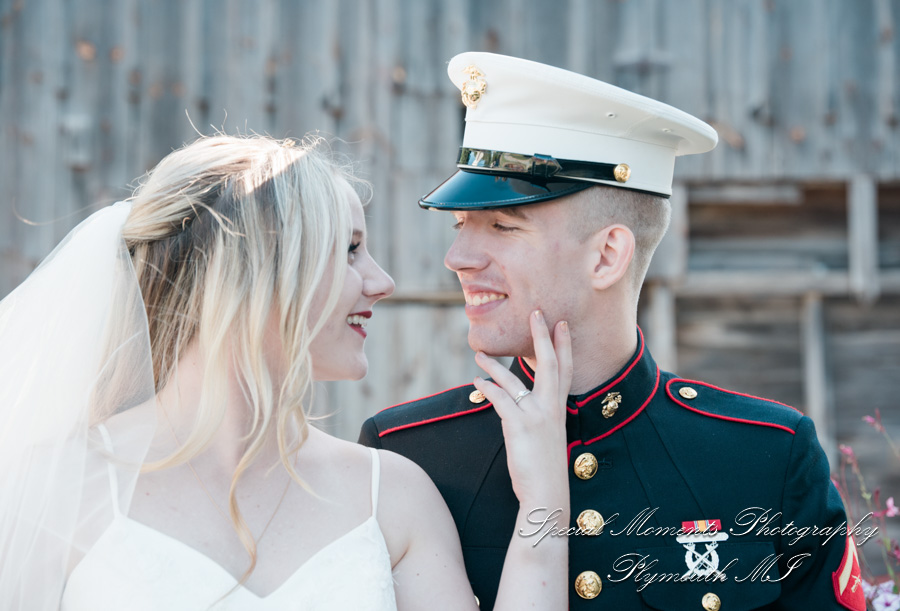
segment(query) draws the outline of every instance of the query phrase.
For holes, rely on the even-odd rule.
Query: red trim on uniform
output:
[[[639,352],[625,371],[621,375],[611,382],[588,397],[576,403],[577,407],[582,407],[599,395],[607,391],[612,387],[617,384],[627,376],[641,359],[644,352],[645,345],[642,332],[639,327],[638,329],[641,347]],[[657,368],[657,381],[658,383],[659,371]]]
[[[764,401],[768,401],[787,407],[791,407],[785,404],[741,393],[725,390],[706,383],[676,378],[668,382],[666,386],[666,391],[670,399],[690,411],[710,417],[729,421],[770,427],[780,429],[788,432],[793,435],[796,431],[786,426],[774,423],[731,417],[704,411],[690,406],[677,398],[672,392],[671,385],[677,382],[686,382],[692,385],[696,384],[731,394]]]
[[[470,410],[415,422],[388,429],[379,433],[379,437],[382,437],[390,433],[439,421],[451,419],[462,416],[478,412],[492,406],[492,403],[488,403],[484,405]]]
[[[471,385],[472,384],[464,384],[459,386],[443,390],[433,394],[415,399],[394,405],[384,408],[377,413],[379,413],[397,407],[418,401],[436,396],[444,393]]]
[[[660,378],[660,371],[657,365],[656,372],[656,379],[653,390],[651,393],[641,406],[633,414],[613,428],[605,433],[591,440],[584,442],[584,445],[588,445],[600,440],[610,435],[627,424],[640,414],[654,397],[658,389]]]
[[[567,461],[570,461],[571,453],[571,451],[575,446],[583,444],[580,440],[576,440],[571,443],[567,446]]]
[[[851,611],[866,611],[866,601],[862,586],[861,573],[855,544],[852,538],[848,536],[846,540],[844,554],[838,569],[832,574],[834,590],[836,599],[842,606]]]
[[[721,388],[705,382],[685,379],[683,378],[676,378],[669,382],[670,385],[673,382],[680,381],[695,385],[699,385],[731,394],[748,398],[759,400],[784,406],[789,408],[802,414],[800,410],[790,405],[770,399],[755,396],[730,390]]]
[[[517,357],[520,366],[523,371],[528,378],[533,382],[535,381],[534,377],[531,374],[527,365],[521,357]]]

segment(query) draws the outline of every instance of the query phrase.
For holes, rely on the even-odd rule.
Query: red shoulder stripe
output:
[[[487,403],[476,408],[469,410],[452,414],[449,414],[433,418],[406,424],[388,429],[379,433],[379,437],[383,437],[390,433],[431,423],[439,421],[446,420],[462,416],[481,411],[493,405],[491,403]]]
[[[443,390],[426,396],[411,400],[396,404],[382,409],[378,413],[397,407],[418,401],[436,396],[444,393],[471,385],[472,384],[464,384],[458,386]]]
[[[788,427],[774,423],[725,416],[701,410],[690,406],[675,396],[672,391],[671,387],[673,383],[680,382],[686,382],[692,385],[700,385],[731,394],[769,402],[784,406],[799,411],[788,405],[775,401],[754,396],[722,389],[707,383],[677,378],[669,381],[666,385],[666,391],[669,398],[690,411],[710,417],[730,421],[770,427],[780,429],[788,432],[793,435],[795,431]]]

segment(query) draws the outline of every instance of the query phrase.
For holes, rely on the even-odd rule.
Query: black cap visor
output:
[[[544,180],[536,178],[529,180],[480,172],[459,170],[430,193],[420,199],[419,204],[422,208],[444,210],[473,210],[526,205],[555,199],[573,194],[597,184],[593,182],[564,180]]]

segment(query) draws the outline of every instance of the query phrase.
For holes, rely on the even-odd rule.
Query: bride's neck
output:
[[[192,342],[181,354],[175,371],[166,385],[157,395],[159,411],[158,437],[164,439],[168,435],[173,448],[180,447],[188,438],[195,425],[196,413],[199,406],[202,393],[205,364],[196,341]],[[207,448],[199,455],[191,460],[195,467],[233,473],[253,439],[247,437],[252,425],[253,407],[247,395],[241,387],[237,373],[230,368],[225,381],[226,410],[221,423]],[[255,465],[263,466],[267,469],[280,459],[274,426],[269,428],[263,448],[254,461]]]

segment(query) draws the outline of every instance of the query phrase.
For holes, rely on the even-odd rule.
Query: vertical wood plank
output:
[[[872,176],[860,174],[851,179],[848,190],[848,233],[849,269],[851,290],[862,303],[872,303],[880,293],[878,270],[877,190],[875,181]]]
[[[829,391],[829,386],[826,365],[826,349],[823,304],[822,295],[815,293],[808,293],[803,299],[801,320],[803,344],[803,363],[804,373],[803,382],[805,406],[805,412],[815,423],[818,437],[831,464],[836,466],[837,450],[834,426],[834,417],[827,398],[833,393]]]
[[[669,284],[664,281],[657,281],[646,284],[643,290],[647,293],[646,297],[647,307],[642,313],[642,326],[647,344],[655,360],[662,369],[669,371],[677,371],[678,366],[677,351],[676,320],[676,309],[674,292]]]
[[[572,0],[569,6],[567,29],[569,34],[567,38],[567,68],[573,71],[584,74],[590,74],[592,70],[590,63],[591,51],[590,43],[592,30],[592,20],[589,15],[593,4],[586,0]]]
[[[660,243],[652,259],[647,275],[647,279],[665,279],[671,282],[681,281],[687,272],[689,219],[688,221],[688,189],[683,182],[674,182],[672,189],[672,195],[669,199],[671,210],[671,219],[669,228]]]
[[[130,185],[141,173],[134,152],[137,135],[136,129],[138,120],[135,111],[134,97],[136,92],[130,78],[139,65],[137,42],[137,0],[122,0],[117,2],[108,2],[104,20],[107,36],[105,42],[106,72],[102,93],[105,104],[105,112],[100,124],[99,149],[97,154],[100,191],[96,197],[102,202],[119,200],[131,195]]]
[[[897,60],[894,40],[898,35],[894,28],[892,12],[900,9],[896,3],[889,0],[876,0],[875,12],[876,22],[875,27],[877,34],[877,75],[874,85],[876,92],[877,116],[873,117],[875,145],[878,149],[884,149],[887,143],[883,133],[885,128],[896,127],[900,119],[898,107],[900,98],[894,98],[897,87]],[[889,170],[896,167],[898,156],[897,148],[889,147],[885,154],[879,156],[879,170]]]
[[[17,82],[17,135],[14,148],[6,154],[18,160],[17,174],[14,180],[18,185],[15,201],[16,208],[22,216],[37,223],[33,225],[16,224],[15,243],[27,265],[32,266],[52,249],[59,233],[65,234],[66,222],[56,222],[59,216],[67,212],[70,193],[64,191],[69,174],[62,164],[59,136],[60,108],[69,92],[65,64],[75,51],[66,23],[64,9],[58,2],[44,0],[36,3],[25,3],[19,15],[22,36],[18,42],[22,50]],[[60,34],[52,37],[43,36],[46,29]]]
[[[19,156],[5,154],[18,148],[19,132],[18,126],[20,98],[14,93],[21,90],[21,73],[24,61],[20,54],[21,20],[22,5],[13,4],[13,0],[3,0],[0,4],[0,152],[3,156],[3,161],[0,165],[0,298],[6,295],[19,281],[22,273],[20,251],[16,238],[16,226],[18,222],[14,212],[18,205],[19,185],[16,177],[19,170]]]

